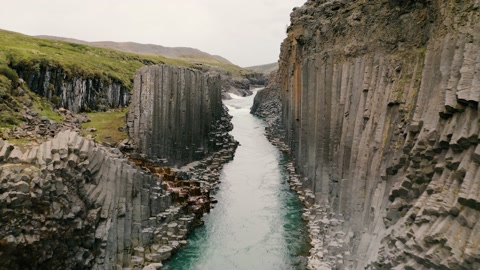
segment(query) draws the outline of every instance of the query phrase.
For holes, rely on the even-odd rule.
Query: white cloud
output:
[[[149,0],[17,0],[2,4],[0,12],[0,28],[32,35],[53,35],[93,41],[130,41],[157,44],[165,46],[177,46],[194,47],[212,54],[218,54],[241,66],[246,66],[276,62],[278,58],[280,44],[285,36],[285,26],[289,24],[289,15],[293,7],[302,5],[305,0]]]

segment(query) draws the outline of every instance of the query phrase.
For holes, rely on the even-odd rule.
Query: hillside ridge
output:
[[[228,64],[234,64],[222,56],[217,55],[213,55],[195,48],[187,47],[170,47],[154,44],[147,43],[147,44],[128,41],[129,42],[101,41],[86,41],[78,39],[46,35],[39,35],[34,37],[45,39],[56,40],[74,43],[87,45],[95,47],[113,49],[121,51],[139,54],[156,55],[160,55],[172,58],[184,58],[194,60],[196,59],[201,60],[216,61]]]

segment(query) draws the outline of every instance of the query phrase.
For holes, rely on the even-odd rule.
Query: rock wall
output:
[[[11,145],[5,141],[0,141],[0,177],[1,181],[0,214],[0,269],[111,269],[117,266],[139,266],[144,264],[143,253],[152,253],[150,262],[159,262],[161,256],[165,256],[159,249],[174,239],[168,238],[166,228],[171,221],[179,219],[182,214],[181,208],[172,205],[172,197],[161,188],[162,180],[137,168],[134,164],[126,160],[118,150],[105,148],[79,136],[75,132],[65,131],[58,134],[54,139],[25,151]],[[180,228],[184,234],[193,221],[193,216],[184,216]]]
[[[118,149],[106,148],[80,136],[75,132],[67,130],[58,133],[56,137],[40,145],[24,150],[0,139],[0,269],[138,269],[153,270],[161,267],[161,262],[169,257],[180,247],[186,244],[186,236],[201,220],[202,215],[210,210],[211,199],[209,193],[218,183],[219,173],[223,165],[232,159],[237,144],[231,137],[221,150],[203,160],[175,172],[169,168],[149,167],[144,170],[125,158]]]
[[[20,63],[13,67],[21,78],[25,81],[30,89],[37,94],[46,97],[59,107],[63,107],[75,113],[87,111],[104,111],[110,108],[124,107],[129,104],[130,94],[130,89],[126,87],[118,81],[112,78],[86,77],[82,75],[72,75],[68,74],[60,67],[53,67],[43,64],[39,64],[32,66]]]
[[[207,74],[193,69],[163,65],[142,67],[135,75],[135,87],[127,123],[129,135],[138,147],[138,151],[148,158],[166,165],[180,166],[202,158],[208,154],[218,150],[221,144],[217,141],[222,137],[215,134],[216,130],[229,124],[229,116],[221,101],[221,85],[219,76],[211,76]]]
[[[282,110],[281,101],[280,80],[279,73],[275,71],[269,74],[267,78],[268,83],[264,89],[258,91],[254,98],[254,101],[250,109],[250,113],[254,114],[262,118],[266,121],[266,136],[270,141],[274,140],[280,142],[285,142],[285,131],[282,124],[281,114]],[[279,146],[276,142],[275,145]]]
[[[231,94],[244,97],[252,94],[251,87],[255,85],[249,79],[245,78],[234,78],[229,75],[225,75],[223,74],[221,75],[222,87],[222,99],[224,100],[228,100],[232,98],[230,95]]]
[[[104,147],[80,136],[73,131],[82,120],[65,109],[60,110],[74,124],[61,126],[44,119],[36,129],[46,136],[57,134],[53,138],[39,145],[32,141],[20,148],[0,139],[0,269],[156,269],[180,247],[186,244],[187,233],[196,226],[202,223],[201,218],[204,213],[209,212],[212,202],[209,192],[217,186],[222,165],[232,159],[238,143],[228,133],[232,128],[231,119],[220,99],[221,90],[219,77],[214,77],[189,69],[166,66],[142,68],[137,75],[137,89],[129,122],[132,134],[141,142],[146,139],[137,134],[147,135],[154,150],[163,152],[146,151],[136,159],[129,160],[117,149]],[[32,127],[27,124],[39,124],[31,115],[30,119],[23,129],[28,133]],[[197,160],[179,169],[168,168],[164,165],[182,165]],[[149,149],[151,145],[140,144],[142,150]],[[171,162],[160,162],[167,158]]]
[[[280,97],[282,108],[281,116],[288,146],[295,161],[299,184],[303,185],[306,194],[314,194],[316,204],[306,213],[313,238],[310,265],[311,269],[335,268],[346,269],[480,269],[480,160],[479,132],[480,70],[480,4],[479,0],[455,1],[434,1],[360,0],[356,1],[311,1],[293,11],[287,39],[282,44],[280,59]]]

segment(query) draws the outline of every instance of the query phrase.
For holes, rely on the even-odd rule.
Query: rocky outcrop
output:
[[[104,111],[110,108],[124,107],[128,106],[130,97],[130,89],[126,87],[119,81],[113,78],[106,77],[102,78],[95,76],[85,76],[81,74],[76,75],[65,72],[63,68],[40,63],[32,65],[21,62],[17,64],[13,67],[21,78],[25,81],[30,89],[37,94],[47,98],[53,102],[56,106],[65,108],[75,113],[87,111]]]
[[[267,78],[268,83],[265,88],[260,90],[256,93],[252,107],[251,107],[249,112],[262,118],[266,121],[266,135],[268,139],[276,145],[280,147],[279,142],[283,145],[280,149],[287,150],[287,146],[280,142],[285,141],[285,134],[281,119],[281,111],[282,109],[280,93],[280,78],[278,72],[272,72]]]
[[[281,49],[280,64],[282,119],[287,144],[295,161],[298,185],[302,186],[305,194],[312,194],[315,203],[304,216],[308,219],[314,247],[311,251],[310,268],[373,269],[480,269],[479,161],[480,41],[480,1],[360,1],[310,1],[292,13],[292,23]]]
[[[248,80],[250,85],[257,86],[262,86],[266,84],[266,79],[263,73],[254,73],[246,74],[245,76],[247,80]]]
[[[219,150],[225,141],[225,133],[231,129],[230,118],[225,107],[221,101],[221,88],[219,76],[212,76],[193,69],[161,65],[141,68],[135,75],[135,88],[127,123],[129,135],[138,147],[138,151],[146,158],[156,163],[165,165],[182,166],[192,161],[201,159],[209,154]]]
[[[0,269],[111,269],[115,268],[146,269],[156,269],[182,245],[186,244],[186,235],[200,220],[201,216],[210,209],[210,191],[218,181],[219,172],[224,163],[232,159],[236,143],[221,145],[224,149],[203,160],[175,172],[167,168],[147,168],[143,171],[116,149],[103,147],[68,130],[59,133],[55,138],[25,151],[0,139]]]
[[[59,110],[65,121],[61,124],[41,118],[27,108],[24,117],[27,122],[14,130],[15,136],[34,138],[39,134],[46,138],[56,136],[39,145],[34,142],[18,147],[0,139],[0,269],[122,269],[156,269],[180,247],[186,244],[186,234],[196,226],[202,223],[201,218],[212,206],[214,199],[210,197],[210,191],[217,186],[220,172],[224,164],[232,159],[238,143],[228,133],[232,128],[231,119],[221,102],[219,77],[210,76],[190,69],[164,66],[142,68],[137,75],[136,92],[129,123],[133,138],[140,142],[141,155],[129,154],[140,159],[129,160],[117,149],[104,147],[80,136],[74,131],[86,119],[81,115],[75,115],[63,108]],[[185,165],[181,168],[173,169],[164,165]]]
[[[157,233],[166,233],[168,224],[181,214],[180,208],[173,206],[171,198],[161,187],[162,180],[140,170],[124,158],[118,150],[104,148],[71,132],[60,132],[54,139],[24,152],[4,141],[1,142],[0,162],[5,162],[0,166],[2,186],[0,205],[2,230],[0,236],[1,242],[0,269],[21,269],[25,268],[44,269],[82,269],[86,268],[109,269],[117,265],[130,266],[137,259],[136,248],[145,248],[155,244],[161,244],[163,235]],[[185,217],[184,226],[189,226],[194,217]]]
[[[248,96],[253,94],[252,89],[256,87],[260,87],[266,85],[266,79],[264,74],[254,72],[246,74],[240,77],[232,77],[227,71],[226,75],[224,71],[216,70],[210,70],[209,73],[221,73],[222,95],[222,99],[226,100],[231,99],[230,93],[242,97]]]
[[[45,116],[41,116],[36,112],[26,107],[25,107],[22,114],[24,122],[17,126],[10,128],[4,128],[0,134],[0,139],[21,139],[28,140],[32,143],[44,142],[46,140],[51,139],[60,132],[68,130],[78,132],[81,130],[81,124],[90,121],[86,114],[74,114],[70,111],[63,108],[56,110],[63,119],[61,123],[49,119]]]
[[[252,94],[251,88],[251,84],[249,80],[245,78],[233,78],[230,76],[225,75],[221,75],[222,87],[222,98],[223,100],[227,100],[231,99],[230,93],[231,94],[232,94],[243,97],[248,96]]]

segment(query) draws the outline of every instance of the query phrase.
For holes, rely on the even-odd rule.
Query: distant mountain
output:
[[[95,47],[115,49],[120,51],[140,54],[161,55],[166,57],[187,59],[193,61],[197,60],[202,61],[215,62],[219,63],[232,64],[229,60],[217,55],[212,55],[194,48],[184,47],[168,47],[152,44],[143,44],[132,42],[119,42],[105,41],[91,42],[70,38],[61,37],[44,35],[36,36],[37,37],[47,39],[87,45]]]
[[[268,74],[272,72],[273,71],[278,69],[278,63],[276,62],[274,63],[267,64],[254,66],[249,67],[245,67],[245,69],[252,70],[259,73]]]

